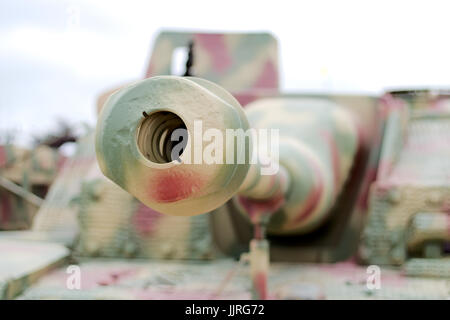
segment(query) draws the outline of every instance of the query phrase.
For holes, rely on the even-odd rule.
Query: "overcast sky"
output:
[[[272,1],[196,0],[173,1],[118,1],[96,0],[85,1],[43,0],[1,0],[0,8],[0,135],[13,129],[20,144],[30,143],[30,134],[44,132],[54,127],[57,119],[66,119],[74,123],[95,123],[95,98],[103,90],[124,82],[141,78],[147,65],[152,41],[162,28],[219,31],[270,31],[279,39],[282,89],[286,91],[306,91],[360,93],[379,93],[385,87],[430,86],[450,87],[450,3],[445,1]]]

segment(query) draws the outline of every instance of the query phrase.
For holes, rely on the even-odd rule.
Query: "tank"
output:
[[[447,186],[449,182],[448,126],[450,99],[445,89],[386,90],[382,95],[363,95],[284,93],[279,90],[277,39],[268,33],[208,33],[164,31],[155,40],[148,68],[143,79],[108,90],[98,98],[98,125],[78,142],[78,150],[57,175],[31,224],[30,230],[17,233],[0,232],[0,248],[16,258],[2,261],[0,270],[15,269],[16,273],[7,277],[0,272],[0,297],[31,299],[55,298],[62,299],[356,299],[448,299],[449,257],[448,203],[450,198]],[[68,282],[78,269],[81,275],[82,289],[73,291],[78,282]],[[174,61],[180,50],[185,52],[185,61],[174,69]]]

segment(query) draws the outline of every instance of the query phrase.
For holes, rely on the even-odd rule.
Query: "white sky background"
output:
[[[280,47],[281,81],[283,91],[366,93],[378,93],[385,87],[429,86],[450,87],[450,2],[442,1],[274,1],[214,0],[154,1],[130,1],[92,0],[88,1],[34,0],[2,0],[0,4],[0,135],[13,130],[17,136],[16,142],[29,145],[32,133],[43,133],[55,128],[56,119],[65,119],[72,123],[86,122],[95,125],[95,99],[103,90],[143,76],[147,65],[153,38],[161,28],[215,31],[270,31],[278,38]]]

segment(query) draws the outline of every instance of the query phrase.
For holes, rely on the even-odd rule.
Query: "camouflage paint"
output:
[[[186,47],[192,40],[194,58],[193,75],[216,83],[230,92],[250,92],[260,89],[278,89],[279,82],[278,77],[278,47],[276,39],[268,33],[227,33],[223,34],[213,33],[197,33],[164,31],[159,34],[154,43],[153,50],[147,72],[145,77],[153,77],[159,75],[172,75],[171,64],[173,51],[179,47]]]
[[[280,133],[280,167],[285,169],[288,183],[284,192],[284,202],[281,208],[277,208],[268,225],[268,232],[274,234],[297,234],[309,231],[317,227],[326,220],[328,214],[346,180],[359,145],[359,139],[355,120],[349,112],[336,103],[328,100],[301,98],[269,98],[258,100],[246,106],[245,110],[251,127],[257,129],[278,129]]]
[[[369,211],[367,222],[361,244],[361,256],[366,262],[374,264],[391,264],[400,265],[406,263],[408,274],[444,276],[439,265],[445,266],[444,247],[450,236],[450,230],[447,226],[448,216],[448,203],[450,203],[450,167],[449,163],[450,155],[448,149],[450,118],[449,110],[445,107],[446,95],[432,94],[425,92],[392,93],[385,96],[385,100],[388,105],[387,112],[387,125],[385,130],[379,174],[371,189]],[[436,260],[429,259],[431,254]]]
[[[404,141],[408,139],[408,127],[415,122],[408,114],[432,111],[435,115],[419,115],[430,119],[429,124],[419,121],[417,127],[423,126],[426,130],[418,134],[439,132],[432,143],[418,143],[416,149],[440,155],[438,145],[446,146],[446,125],[433,125],[440,122],[439,115],[448,113],[449,107],[448,94],[432,92],[406,94],[395,92],[381,98],[377,121],[386,122],[386,131],[373,140],[368,137],[372,131],[368,129],[376,120],[357,125],[359,143],[373,150],[363,189],[367,188],[374,179],[378,179],[370,194],[367,233],[362,247],[370,257],[367,262],[387,261],[391,265],[397,247],[405,248],[404,235],[410,233],[409,244],[414,248],[434,247],[434,240],[430,236],[435,233],[447,237],[442,221],[449,209],[442,171],[433,172],[425,165],[420,153],[409,151],[404,153]],[[200,256],[208,256],[209,236],[205,215],[186,218],[190,232],[185,232],[187,226],[178,227],[176,221],[184,217],[171,217],[147,208],[127,193],[102,176],[96,167],[92,136],[80,143],[80,150],[89,150],[83,155],[79,153],[64,168],[35,223],[35,229],[47,231],[78,229],[77,214],[82,228],[76,252],[86,256],[178,258],[181,251],[175,250],[178,246],[183,248],[182,258],[192,259],[191,250],[197,249]],[[37,285],[28,290],[22,298],[94,298],[149,299],[214,298],[220,278],[233,268],[233,264],[215,260],[205,265],[182,263],[167,264],[161,261],[143,262],[120,261],[107,263],[97,259],[82,263],[85,287],[79,292],[65,289],[67,275],[64,268],[49,274]],[[382,290],[371,291],[366,288],[366,268],[351,263],[329,264],[286,264],[272,263],[268,280],[269,298],[289,299],[448,299],[450,290],[447,282],[449,267],[447,258],[411,258],[405,260],[405,274],[414,278],[406,277],[397,270],[382,269]],[[269,36],[201,34],[164,32],[157,39],[147,75],[152,76],[170,73],[171,50],[194,39],[195,75],[214,81],[232,92],[242,106],[262,98],[279,96],[278,87],[276,40]],[[328,144],[330,159],[323,157],[335,173],[328,177],[335,187],[344,177],[338,171],[339,148],[330,134],[324,133],[322,144]],[[219,298],[248,298],[248,273],[237,275]],[[388,191],[382,190],[380,197],[387,197],[393,208],[377,204],[376,185],[389,180],[399,180],[399,185],[388,185]],[[294,98],[306,99],[331,100],[336,105],[346,106],[345,97],[327,95],[308,97],[303,95]],[[366,190],[357,190],[360,195],[357,208],[362,213],[366,212]],[[341,232],[350,234],[358,228],[359,215],[353,215],[351,223]],[[405,219],[395,207],[408,211],[407,203],[412,203],[414,212]],[[176,241],[165,241],[172,228],[183,235]],[[363,119],[366,108],[354,108],[357,119]],[[0,148],[0,165],[5,162],[7,150]],[[324,256],[324,252],[315,249],[313,257]],[[378,167],[378,151],[380,147],[383,161]],[[314,145],[312,149],[323,156],[322,148]],[[110,195],[119,197],[120,202],[111,201]],[[255,58],[251,51],[266,59]],[[384,239],[388,239],[388,247],[383,247]],[[201,227],[197,233],[195,226],[198,222]],[[155,240],[154,234],[165,235]],[[308,207],[314,207],[314,201],[310,201]],[[255,52],[249,45],[257,45]],[[426,194],[425,199],[419,198],[422,193]],[[375,100],[364,96],[362,100]],[[282,119],[289,122],[290,115]],[[108,217],[107,212],[112,212],[113,217]],[[410,183],[415,190],[408,190]],[[207,237],[199,237],[203,231]],[[383,255],[388,259],[380,260]]]
[[[64,267],[50,272],[37,283],[22,294],[19,299],[238,299],[250,299],[248,273],[247,269],[241,269],[229,280],[227,285],[218,296],[217,291],[221,282],[236,266],[237,262],[229,260],[219,260],[206,263],[172,262],[158,260],[148,261],[90,259],[79,263],[83,277],[81,290],[70,290],[66,288],[67,274]],[[434,279],[419,277],[409,278],[392,269],[381,267],[381,288],[372,290],[367,288],[367,267],[348,262],[333,264],[300,264],[272,263],[269,273],[268,284],[269,299],[293,299],[308,300],[315,299],[340,300],[344,299],[361,300],[424,299],[449,299],[450,289],[447,279]]]
[[[66,161],[51,186],[42,205],[34,218],[32,226],[32,230],[39,232],[64,232],[73,241],[79,229],[76,215],[77,211],[73,201],[79,194],[81,190],[83,180],[92,165],[96,164],[94,145],[94,131],[77,141],[77,149],[74,156]]]
[[[220,130],[225,138],[225,129],[248,129],[248,123],[242,110],[237,101],[228,93],[221,88],[205,80],[193,78],[185,78],[170,76],[159,76],[142,81],[118,91],[110,97],[100,115],[96,132],[96,148],[99,165],[104,174],[148,206],[158,211],[175,215],[190,215],[202,213],[215,209],[231,197],[244,180],[249,164],[216,164],[207,165],[186,163],[184,156],[195,153],[193,139],[189,139],[186,149],[181,156],[182,164],[175,161],[164,163],[157,163],[148,159],[139,149],[136,139],[141,124],[145,119],[143,112],[149,115],[162,111],[170,112],[180,117],[186,126],[190,137],[194,137],[194,121],[202,121],[203,131],[213,128]],[[248,145],[240,145],[238,152],[247,153]],[[202,151],[209,143],[205,141],[200,141],[203,145]],[[224,149],[224,163],[226,153]]]
[[[166,163],[160,164],[146,159],[138,149],[136,139],[138,129],[143,117],[143,111],[150,115],[158,111],[170,111],[182,118],[192,138],[194,134],[193,127],[194,120],[202,120],[204,130],[211,128],[219,129],[225,138],[225,129],[248,129],[246,117],[238,103],[225,91],[209,82],[200,79],[161,76],[145,80],[118,91],[106,103],[98,123],[96,143],[100,169],[110,178],[150,207],[164,213],[180,215],[190,215],[208,212],[223,204],[241,187],[241,192],[249,199],[255,199],[255,207],[261,199],[280,199],[279,204],[283,203],[283,209],[278,205],[266,204],[265,208],[270,207],[269,213],[277,212],[278,225],[269,225],[269,231],[277,233],[296,233],[312,229],[322,223],[338,195],[352,165],[359,144],[356,126],[350,114],[338,105],[327,100],[309,99],[267,99],[248,105],[245,111],[254,129],[280,129],[280,163],[287,177],[281,178],[280,174],[262,179],[258,170],[249,170],[249,163],[242,165],[217,164],[207,165]],[[265,191],[258,190],[265,183],[270,187]],[[271,183],[265,180],[276,178]],[[284,196],[276,191],[283,190]],[[223,151],[225,161],[226,145]]]
[[[38,196],[43,197],[47,189],[55,179],[60,169],[60,164],[64,162],[65,158],[56,151],[46,146],[39,146],[32,150],[25,149],[12,145],[0,146],[0,175],[10,181],[20,186],[30,192],[39,192]],[[38,205],[30,202],[4,188],[0,187],[0,230],[14,230],[29,229],[33,218],[39,209]]]

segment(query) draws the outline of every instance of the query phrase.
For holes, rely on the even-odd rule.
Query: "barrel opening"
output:
[[[140,152],[149,160],[159,164],[172,162],[173,160],[181,161],[180,158],[187,144],[188,138],[187,127],[181,118],[174,113],[166,111],[161,111],[149,114],[143,112],[143,119],[138,129],[137,140],[137,144]]]

